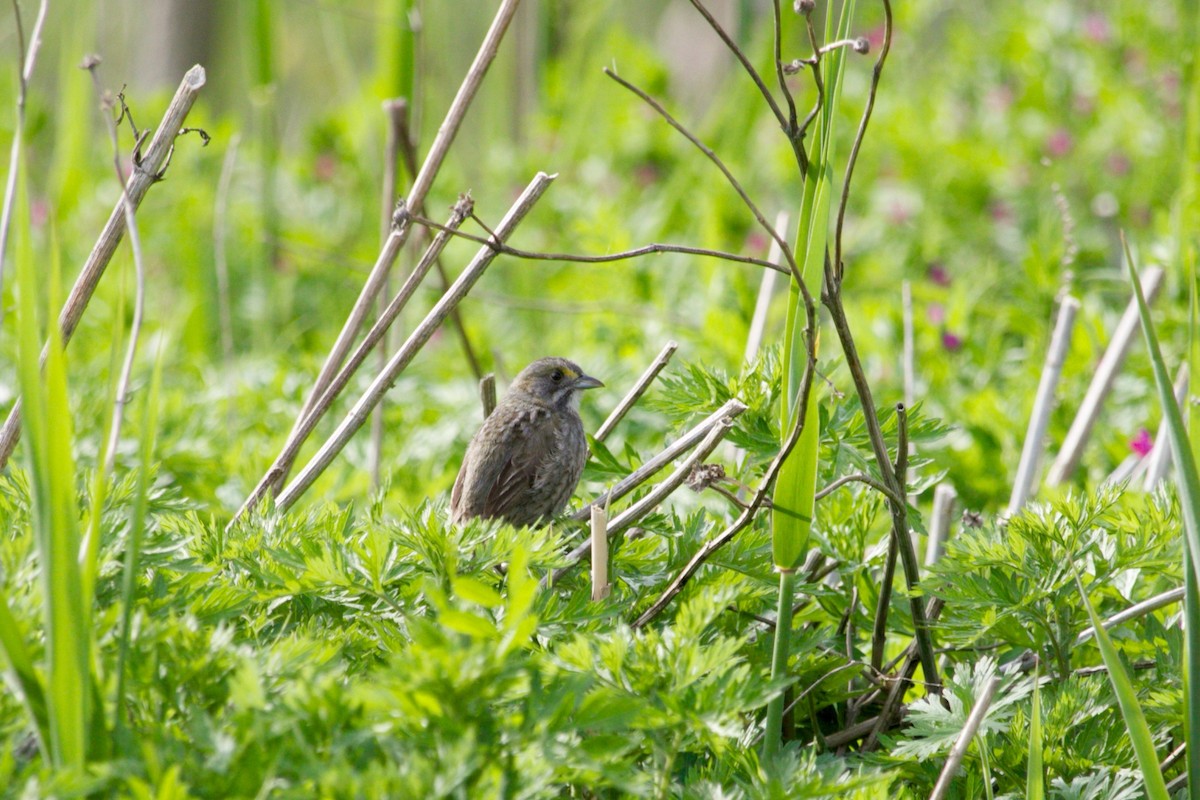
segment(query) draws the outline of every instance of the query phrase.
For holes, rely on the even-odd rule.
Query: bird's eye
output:
[[[557,383],[561,382],[564,377],[563,371],[559,369],[555,369],[551,375],[552,380]]]

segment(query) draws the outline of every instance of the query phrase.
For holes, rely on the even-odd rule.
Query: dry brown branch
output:
[[[638,401],[647,390],[653,381],[661,371],[667,365],[678,348],[678,343],[669,340],[655,359],[639,378],[636,383],[600,427],[597,431],[594,438],[598,441],[603,442]]]
[[[389,362],[386,369],[374,379],[363,395],[316,454],[277,499],[277,507],[282,510],[289,508],[296,500],[328,466],[357,430],[361,427],[370,411],[391,386],[452,310],[467,294],[497,255],[491,248],[482,247],[445,295],[443,295]],[[508,237],[537,202],[555,177],[539,172],[497,227],[497,236]]]
[[[125,232],[126,224],[126,200],[136,211],[153,183],[160,179],[175,139],[206,80],[204,69],[197,64],[186,73],[149,145],[139,159],[135,157],[134,168],[127,182],[122,197],[118,199],[93,249],[89,255],[59,315],[59,323],[64,346],[68,343],[105,270]],[[20,403],[18,399],[0,431],[0,469],[6,464],[20,436]]]

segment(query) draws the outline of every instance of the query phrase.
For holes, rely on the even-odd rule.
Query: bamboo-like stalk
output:
[[[98,239],[87,259],[59,315],[59,322],[64,348],[69,341],[126,229],[126,201],[136,211],[150,187],[159,179],[177,136],[206,79],[204,68],[196,64],[185,74],[148,147],[135,162],[135,166]],[[6,465],[20,436],[21,402],[17,400],[0,431],[0,469]],[[41,352],[44,363],[47,351]]]
[[[1101,406],[1108,393],[1129,349],[1138,328],[1139,320],[1136,299],[1131,299],[1114,332],[1107,348],[1096,368],[1093,379],[1059,453],[1050,469],[1046,479],[1047,486],[1054,487],[1069,479],[1077,467],[1092,429],[1099,415]],[[1163,277],[1163,270],[1157,267],[1147,267],[1142,274],[1140,281],[1143,292],[1149,303],[1157,296]]]
[[[1102,625],[1107,630],[1165,607],[1183,601],[1185,594],[1185,587],[1178,587],[1161,593],[1138,603],[1104,620]],[[1078,635],[1075,640],[1076,646],[1084,643],[1095,635],[1095,626],[1089,626]]]
[[[1152,445],[1152,449],[1147,458],[1147,466],[1143,489],[1148,492],[1153,490],[1166,476],[1171,464],[1171,450],[1165,418],[1160,424]],[[1184,362],[1179,368],[1174,386],[1174,396],[1177,405],[1184,409],[1188,393],[1189,383],[1188,363]]]
[[[946,797],[953,779],[965,756],[969,746],[985,717],[1001,681],[1001,676],[995,675],[989,680],[967,719],[965,724],[949,755],[929,800],[941,800]]]
[[[307,416],[297,421],[275,462],[265,473],[231,521],[230,526],[266,496],[271,487],[282,481],[302,446],[325,413],[378,343],[406,305],[450,238],[449,231],[462,224],[471,212],[470,198],[462,198],[452,211],[447,231],[438,234],[399,291],[382,313],[348,361],[332,380]]]
[[[590,508],[596,505],[605,506],[621,499],[670,463],[678,456],[694,447],[717,425],[726,417],[733,418],[745,411],[748,407],[739,400],[735,398],[728,401],[654,457],[589,503],[571,514],[571,518],[577,521],[584,521],[590,518]]]
[[[631,526],[660,504],[684,482],[694,467],[708,457],[732,427],[733,419],[727,416],[717,421],[708,431],[704,438],[684,462],[666,479],[657,485],[643,498],[609,521],[606,534],[611,537]],[[568,564],[554,571],[552,581],[557,582],[591,552],[592,544],[586,540],[567,555]]]
[[[631,389],[612,412],[597,431],[594,438],[598,441],[603,442],[644,394],[657,376],[667,365],[678,348],[678,344],[674,341],[668,341],[659,354],[639,378]]]
[[[1049,419],[1055,404],[1055,394],[1069,348],[1076,318],[1080,305],[1077,299],[1068,295],[1062,300],[1039,382],[1022,451],[1007,510],[1009,516],[1017,514],[1025,505],[1033,488]]]
[[[608,573],[608,545],[607,518],[605,509],[599,506],[592,506],[591,513],[590,539],[591,543],[591,562],[592,600],[597,602],[607,598],[611,591]]]
[[[929,528],[925,560],[926,565],[936,564],[944,552],[946,541],[949,537],[951,516],[957,495],[954,487],[946,483],[939,483],[935,489],[931,524]]]
[[[366,419],[367,415],[458,303],[462,300],[498,255],[494,249],[486,246],[481,248],[447,293],[443,295],[400,349],[389,361],[385,370],[378,375],[318,452],[277,498],[277,507],[281,510],[288,509],[328,466]],[[508,238],[556,177],[539,172],[494,230],[498,239]]]

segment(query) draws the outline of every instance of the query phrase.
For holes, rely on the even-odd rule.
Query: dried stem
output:
[[[808,167],[808,158],[803,146],[803,136],[798,125],[798,116],[794,98],[787,83],[782,57],[782,24],[780,0],[773,0],[773,17],[774,21],[773,40],[773,55],[777,82],[788,108],[787,118],[784,124],[784,132],[792,145],[802,179],[806,176]]]
[[[389,362],[386,369],[374,379],[363,395],[316,454],[285,490],[277,497],[277,507],[284,510],[288,509],[326,468],[365,421],[367,415],[458,303],[463,299],[494,259],[496,254],[491,248],[484,247],[479,251],[448,292],[441,297],[422,322]],[[538,173],[497,227],[497,236],[508,237],[541,197],[554,178],[544,173]]]
[[[854,171],[859,153],[871,118],[884,65],[889,52],[892,36],[892,13],[890,0],[882,0],[885,18],[883,43],[873,69],[870,88],[857,133],[854,139],[843,182],[837,217],[835,237],[834,269],[839,286],[844,274],[844,265],[842,260],[843,226]]]
[[[666,479],[657,485],[644,497],[608,522],[607,534],[610,538],[631,526],[659,505],[687,479],[694,467],[708,457],[732,427],[733,419],[727,416],[717,421],[709,430],[702,441],[683,463]],[[552,582],[557,582],[569,572],[592,551],[592,541],[585,541],[567,555],[567,564],[553,572]]]
[[[483,418],[486,420],[495,409],[497,402],[496,382],[494,373],[488,373],[479,381],[479,387]]]
[[[371,350],[381,341],[392,323],[396,320],[450,238],[450,233],[439,233],[396,295],[388,305],[345,365],[331,380],[324,393],[316,402],[308,415],[298,420],[276,460],[264,475],[230,522],[231,525],[270,492],[271,487],[282,482],[304,443],[315,428],[318,422],[369,355]],[[471,201],[464,196],[452,211],[448,227],[453,228],[461,224],[470,215]],[[395,239],[395,232],[384,245],[386,250]]]
[[[145,271],[134,208],[126,191],[126,179],[122,165],[117,125],[113,118],[114,101],[111,95],[105,92],[100,82],[97,70],[100,62],[97,57],[86,58],[83,65],[91,75],[112,147],[114,171],[122,191],[122,203],[135,271],[135,298],[128,345],[117,382],[112,415],[102,473],[111,476],[122,426],[124,409],[129,400],[129,387],[133,363],[141,331],[145,299]]]
[[[127,204],[136,210],[153,183],[160,179],[175,139],[206,80],[204,69],[197,64],[186,73],[147,149],[139,158],[135,158],[133,171],[126,184],[122,197],[118,199],[93,249],[89,255],[59,315],[59,322],[64,346],[68,343],[101,277],[125,232]],[[20,436],[20,403],[18,399],[0,431],[0,469],[6,464]]]
[[[947,483],[939,483],[935,489],[933,504],[932,519],[929,529],[926,551],[925,562],[927,566],[935,564],[942,557],[950,532],[950,522],[954,505],[957,495],[955,488]]]
[[[1024,506],[1032,492],[1050,416],[1055,404],[1055,394],[1069,348],[1075,320],[1080,304],[1075,298],[1068,295],[1061,302],[1046,359],[1037,389],[1028,427],[1007,511],[1010,516],[1019,512]]]
[[[10,151],[9,169],[5,189],[3,207],[0,211],[0,289],[3,284],[6,251],[15,199],[18,173],[20,167],[28,86],[41,42],[41,31],[48,11],[48,0],[41,0],[37,16],[27,45],[25,39],[18,0],[12,0],[18,41],[18,91],[16,105],[16,121]],[[4,317],[4,307],[0,302],[0,324]]]
[[[864,752],[874,749],[878,744],[880,735],[898,718],[903,698],[914,677],[917,667],[921,663],[920,638],[916,636],[908,648],[904,658],[904,664],[900,672],[892,682],[883,706],[862,748]],[[941,598],[933,598],[927,610],[929,624],[937,620],[944,605]]]
[[[1000,675],[994,675],[986,685],[970,714],[952,749],[931,795],[929,800],[942,800],[947,796],[952,782],[965,756],[971,742],[984,719],[994,696],[1000,685],[1001,679]]]
[[[635,384],[600,427],[597,431],[594,438],[598,441],[603,442],[643,395],[660,372],[667,365],[678,348],[678,344],[674,341],[669,341],[655,359],[639,378]]]
[[[874,478],[865,474],[857,473],[842,476],[821,489],[815,495],[815,499],[819,500],[831,494],[839,488],[852,482],[861,482],[878,491],[891,501],[898,502],[903,502],[892,492],[891,488]]]

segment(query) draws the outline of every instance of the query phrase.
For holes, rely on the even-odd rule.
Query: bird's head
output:
[[[604,385],[601,381],[584,373],[578,365],[567,359],[555,357],[547,357],[533,362],[516,377],[510,391],[523,393],[536,400],[556,408],[577,408],[580,394],[584,390],[601,387]]]

